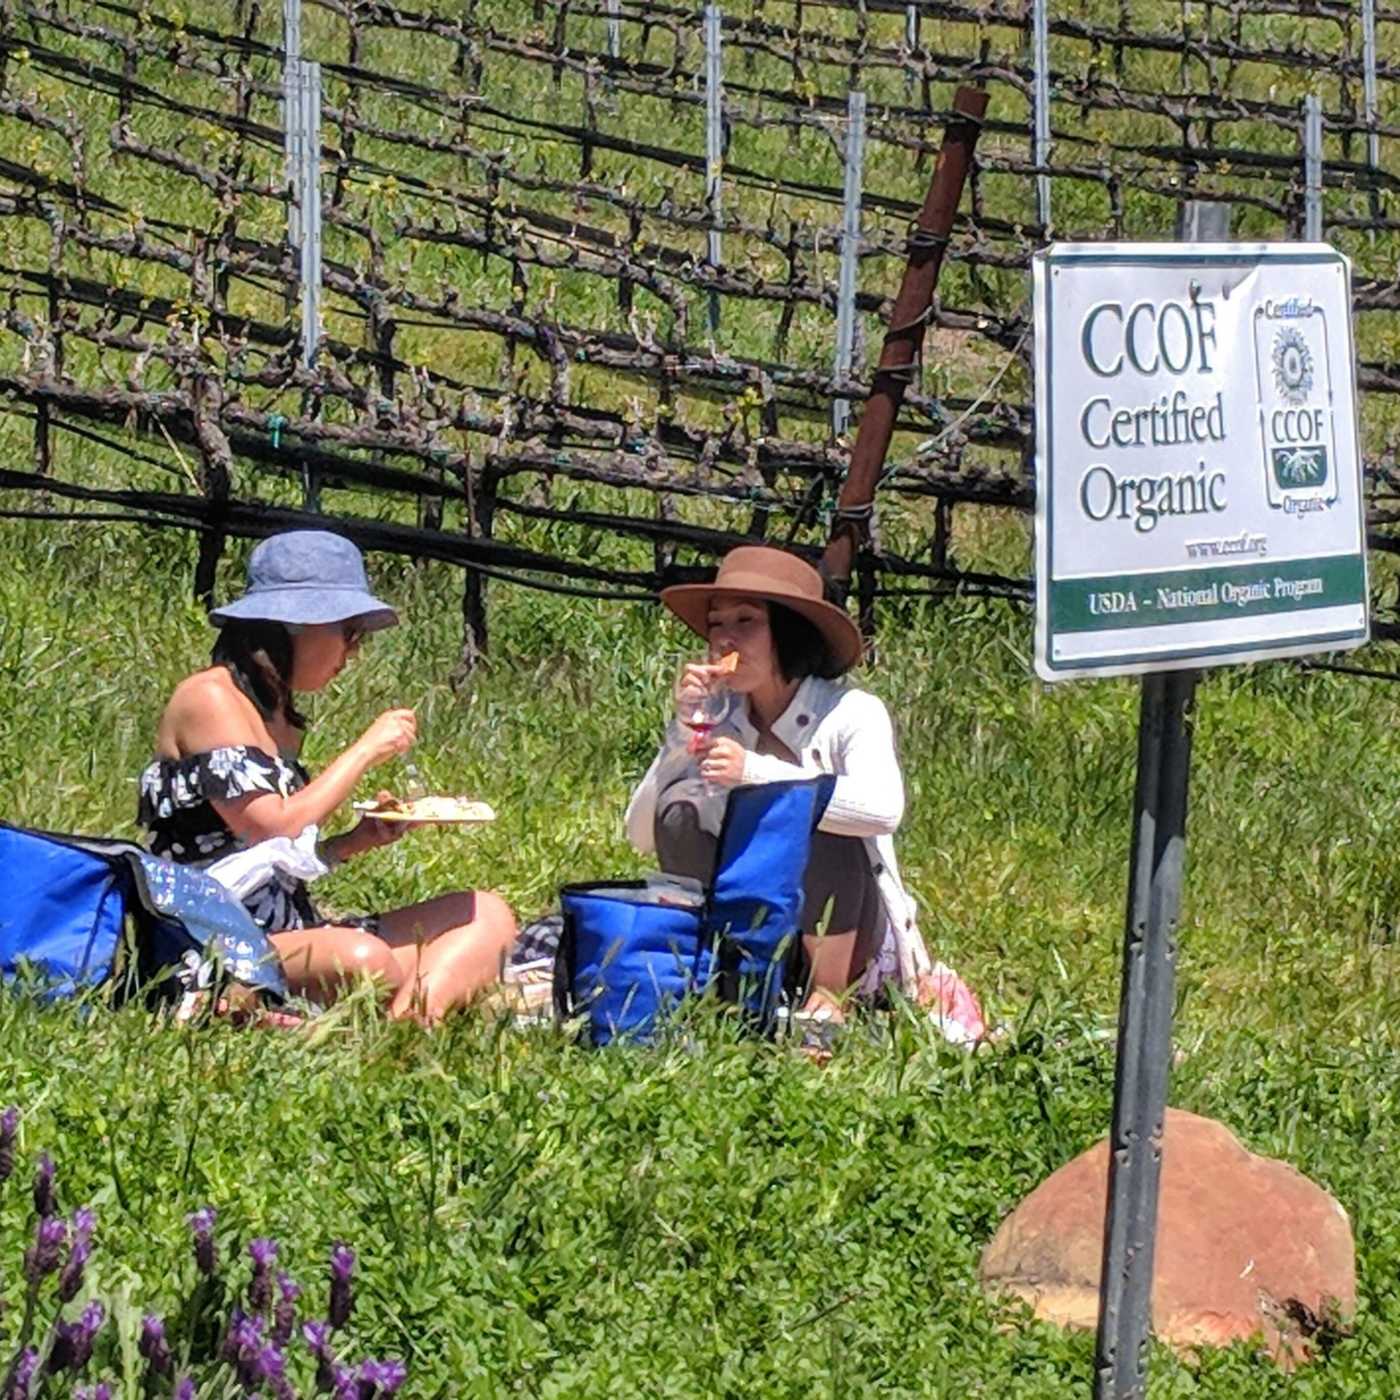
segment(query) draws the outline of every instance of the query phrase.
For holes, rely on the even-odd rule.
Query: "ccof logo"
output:
[[[1294,405],[1304,403],[1310,395],[1314,384],[1314,361],[1308,342],[1300,331],[1290,327],[1277,331],[1272,350],[1273,376],[1278,393],[1287,402]]]
[[[1327,482],[1329,469],[1327,448],[1322,444],[1285,448],[1273,448],[1272,453],[1272,462],[1275,479],[1279,488],[1286,490],[1309,489],[1324,486]]]

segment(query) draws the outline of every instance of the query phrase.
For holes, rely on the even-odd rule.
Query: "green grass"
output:
[[[903,1015],[864,1024],[823,1072],[780,1047],[741,1044],[703,1017],[691,1037],[649,1052],[584,1053],[551,1031],[519,1033],[471,1015],[432,1035],[385,1024],[363,1002],[341,1007],[312,1039],[161,1028],[139,1010],[82,1012],[0,997],[0,1098],[25,1106],[24,1154],[46,1147],[60,1162],[65,1203],[95,1202],[102,1216],[94,1286],[105,1298],[169,1308],[190,1280],[184,1214],[209,1201],[219,1208],[226,1252],[259,1233],[281,1238],[291,1271],[311,1283],[335,1238],[360,1249],[365,1280],[355,1333],[363,1351],[407,1357],[412,1395],[887,1395],[1056,1397],[1087,1393],[1093,1346],[983,1297],[974,1280],[979,1251],[1016,1200],[1107,1129],[1136,695],[1128,681],[1045,689],[1028,680],[1029,620],[1019,614],[951,605],[889,617],[870,684],[896,713],[911,802],[899,848],[934,951],[965,971],[1010,1035],[996,1050],[966,1059]],[[1400,1358],[1400,1191],[1378,1166],[1397,1145],[1393,1109],[1400,1091],[1391,864],[1396,749],[1388,688],[1276,665],[1211,676],[1201,688],[1172,1102],[1222,1119],[1254,1150],[1284,1157],[1339,1196],[1356,1226],[1361,1301],[1356,1331],[1323,1363],[1287,1381],[1241,1347],[1188,1366],[1154,1351],[1154,1396],[1384,1396]],[[422,767],[434,786],[482,794],[502,812],[496,827],[468,835],[425,832],[334,875],[331,895],[348,908],[382,907],[459,883],[498,886],[526,916],[547,907],[559,883],[638,868],[621,837],[622,806],[654,743],[678,635],[651,610],[494,591],[492,660],[458,693],[445,684],[460,645],[454,572],[375,561],[375,578],[407,617],[314,705],[311,760],[325,759],[385,704],[415,703],[423,716]],[[8,820],[133,835],[134,785],[164,692],[203,655],[210,634],[189,599],[193,546],[176,536],[21,525],[0,529],[11,570],[0,578],[0,782]],[[0,1296],[14,1303],[29,1206],[21,1181],[0,1196]],[[111,1344],[99,1360],[115,1376],[124,1363]],[[235,587],[242,559],[233,555],[221,587]]]

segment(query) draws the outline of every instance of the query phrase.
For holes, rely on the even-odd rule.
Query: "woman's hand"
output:
[[[411,709],[396,709],[383,712],[367,729],[358,742],[367,755],[369,768],[378,766],[406,753],[417,739],[416,716]]]
[[[423,824],[410,822],[388,822],[366,815],[352,829],[324,843],[324,852],[337,861],[346,860],[370,850],[391,844],[401,839],[407,831]],[[381,805],[392,800],[392,794],[384,789],[375,794],[375,802]]]
[[[394,843],[404,836],[413,823],[385,822],[365,815],[343,838],[346,844],[345,855],[358,854]]]
[[[376,849],[393,843],[401,839],[411,828],[422,825],[418,823],[395,821],[382,821],[367,813],[349,834],[350,838],[358,841],[360,850]],[[389,792],[382,790],[375,795],[375,802],[381,806],[393,800]]]
[[[697,746],[700,776],[707,782],[723,788],[732,788],[742,783],[747,750],[734,739],[726,737],[705,740]]]
[[[697,707],[711,691],[716,673],[716,666],[700,663],[688,663],[683,668],[675,686],[674,699],[676,714],[681,723],[688,725],[690,716],[694,714]]]

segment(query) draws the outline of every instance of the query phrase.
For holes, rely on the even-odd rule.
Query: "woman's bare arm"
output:
[[[237,837],[250,843],[278,836],[295,837],[310,824],[320,824],[349,798],[366,772],[409,749],[416,738],[416,720],[411,710],[390,710],[379,716],[368,729],[301,790],[287,797],[274,793],[260,793],[211,802],[219,816]],[[205,674],[180,688],[162,727],[168,727],[180,755],[189,755],[226,747],[254,747],[270,752],[275,746],[257,711],[240,693],[214,675]]]

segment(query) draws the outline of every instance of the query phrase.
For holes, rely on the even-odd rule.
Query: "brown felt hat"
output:
[[[857,625],[842,609],[824,599],[822,581],[818,571],[798,557],[780,549],[762,546],[739,546],[724,556],[713,583],[678,585],[662,590],[660,597],[664,605],[700,636],[708,636],[708,603],[716,594],[742,594],[781,604],[808,620],[818,629],[837,664],[845,671],[856,664],[862,655],[862,639]]]

